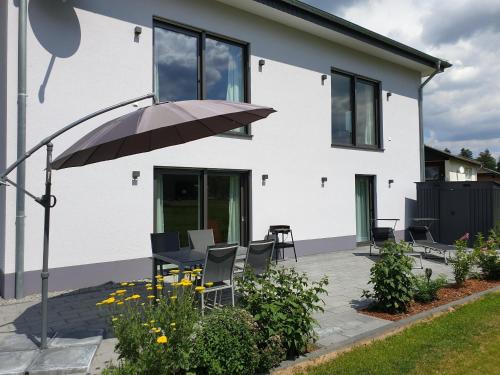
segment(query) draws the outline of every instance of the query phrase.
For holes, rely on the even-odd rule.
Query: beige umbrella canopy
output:
[[[184,143],[235,129],[266,117],[276,111],[272,108],[259,106],[252,104],[210,100],[188,100],[190,101],[169,102],[154,104],[140,109],[112,120],[90,132],[79,140],[53,161],[51,165],[53,169],[60,169],[85,165],[150,151],[161,148]]]

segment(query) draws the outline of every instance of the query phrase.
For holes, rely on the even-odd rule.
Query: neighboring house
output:
[[[450,154],[450,153],[436,149],[426,145],[425,148],[425,175],[426,181],[478,181],[478,171],[481,167],[481,163],[472,159]]]
[[[415,181],[420,181],[419,89],[423,78],[449,67],[448,63],[294,0],[209,0],[33,1],[29,1],[27,146],[32,146],[53,131],[97,109],[155,90],[160,100],[217,99],[244,101],[274,107],[278,112],[252,126],[227,134],[135,156],[53,172],[53,193],[59,198],[51,216],[50,289],[55,290],[82,287],[108,281],[148,276],[151,266],[149,232],[179,230],[185,246],[187,229],[213,228],[217,241],[238,241],[243,244],[252,239],[263,239],[270,224],[289,224],[293,228],[299,256],[355,247],[369,239],[369,224],[372,217],[401,219],[397,228],[400,234],[409,223],[405,221],[416,197]],[[0,170],[16,159],[17,22],[18,12],[15,1],[0,1],[0,91]],[[0,235],[0,286],[0,293],[10,298],[14,292],[16,196],[14,187],[0,187]],[[39,292],[43,214],[42,208],[27,197],[24,269],[24,292]],[[96,125],[136,107],[131,106],[81,125],[54,142],[56,156]],[[40,195],[43,190],[45,154],[41,151],[27,161],[27,188]],[[132,171],[140,171],[140,177],[132,183]]]
[[[500,172],[495,171],[484,167],[481,167],[478,171],[477,177],[478,181],[492,181],[500,184]]]

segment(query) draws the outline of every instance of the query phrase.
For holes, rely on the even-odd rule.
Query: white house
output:
[[[445,151],[442,151],[426,145],[425,148],[425,169],[426,181],[477,181],[479,171],[481,168],[481,163],[475,160],[457,155],[453,155]]]
[[[451,66],[446,62],[294,0],[70,0],[28,1],[27,70],[27,148],[66,124],[106,106],[154,91],[160,100],[217,99],[244,101],[274,107],[278,112],[246,129],[127,158],[53,172],[53,192],[58,201],[53,210],[50,256],[50,290],[61,290],[150,275],[150,232],[177,229],[185,242],[186,229],[213,228],[217,241],[246,241],[263,238],[270,224],[289,224],[293,229],[299,256],[350,248],[368,240],[369,218],[401,218],[397,230],[404,231],[416,196],[415,182],[421,180],[421,133],[419,96],[422,80]],[[17,158],[17,118],[18,6],[15,0],[0,1],[0,172]],[[16,189],[0,186],[0,293],[6,297],[14,296],[16,252]],[[24,248],[24,264],[18,259],[18,277],[24,281],[24,294],[38,292],[42,259],[43,210],[37,203],[26,197]],[[94,119],[57,139],[53,144],[56,156],[91,129],[105,121],[150,102],[141,102]],[[45,154],[42,150],[26,162],[26,188],[40,195],[43,191]],[[133,171],[141,172],[136,181],[132,181]]]

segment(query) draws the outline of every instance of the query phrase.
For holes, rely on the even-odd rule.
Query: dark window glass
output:
[[[331,93],[332,119],[332,135],[333,143],[351,145],[352,143],[352,110],[351,87],[351,77],[338,74],[332,74]]]
[[[198,99],[198,57],[199,53],[198,48],[199,42],[197,36],[177,31],[156,27],[155,30],[155,61],[156,77],[157,81],[156,85],[160,101],[174,101]]]
[[[376,139],[376,130],[375,125],[376,121],[375,102],[375,85],[371,83],[358,80],[356,82],[356,144],[361,145],[369,145],[373,146],[377,144]]]

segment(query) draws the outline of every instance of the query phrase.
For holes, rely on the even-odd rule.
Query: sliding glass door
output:
[[[155,174],[155,232],[179,231],[182,246],[188,246],[187,230],[206,228],[213,230],[216,243],[235,243],[245,244],[248,240],[248,211],[247,207],[248,197],[248,173],[231,171],[156,169]]]
[[[370,239],[371,219],[374,219],[374,191],[373,176],[367,176],[357,175],[355,178],[355,196],[356,218],[356,242],[360,244],[367,243]]]

